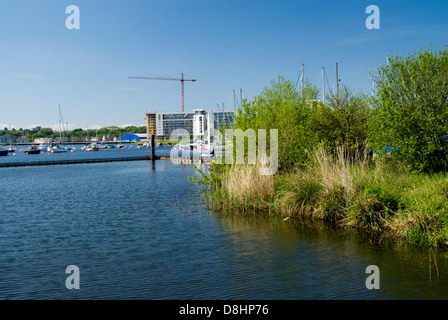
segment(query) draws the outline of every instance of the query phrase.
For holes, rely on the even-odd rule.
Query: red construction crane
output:
[[[175,78],[157,77],[139,77],[135,76],[131,77],[127,77],[130,79],[143,79],[162,80],[170,80],[179,81],[181,82],[182,98],[182,112],[184,112],[184,83],[185,81],[189,81],[194,82],[198,80],[194,79],[184,79],[184,75],[182,72],[181,77],[182,78]]]

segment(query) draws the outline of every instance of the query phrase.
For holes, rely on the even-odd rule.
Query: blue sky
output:
[[[362,0],[328,1],[274,0],[83,0],[0,0],[0,126],[11,125],[16,128],[29,128],[36,125],[56,126],[58,122],[58,105],[61,105],[64,121],[72,128],[92,128],[113,125],[144,125],[145,111],[181,111],[181,86],[179,81],[128,80],[128,76],[177,77],[184,73],[186,78],[198,80],[185,83],[185,111],[197,108],[216,110],[224,104],[226,110],[233,110],[233,89],[238,95],[242,88],[244,98],[250,99],[259,94],[278,74],[296,82],[300,72],[300,65],[304,64],[306,78],[321,89],[321,68],[325,66],[330,87],[335,84],[335,65],[338,61],[340,82],[356,90],[370,92],[372,81],[369,71],[386,62],[386,56],[409,53],[422,46],[446,44],[448,32],[448,1]],[[367,5],[377,5],[380,10],[380,30],[368,30],[364,24],[368,16],[365,12]],[[80,30],[68,30],[65,25],[68,15],[65,11],[68,5],[77,5],[80,11]]]

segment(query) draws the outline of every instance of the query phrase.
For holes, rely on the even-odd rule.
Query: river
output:
[[[0,299],[206,299],[278,300],[305,299],[448,299],[448,252],[379,242],[359,232],[343,230],[317,222],[293,219],[288,220],[256,214],[251,215],[214,213],[206,210],[202,204],[200,187],[187,179],[195,173],[191,164],[173,163],[169,161],[132,161],[124,162],[7,168],[0,168]],[[79,289],[67,290],[66,281],[70,274],[65,271],[70,264],[79,268]],[[367,289],[366,280],[369,276],[365,270],[371,264],[379,268],[379,289]]]

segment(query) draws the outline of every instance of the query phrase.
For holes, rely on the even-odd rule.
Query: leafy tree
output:
[[[330,150],[334,150],[337,144],[344,144],[348,150],[363,152],[367,146],[368,130],[370,112],[369,103],[369,98],[363,93],[355,93],[344,85],[339,95],[334,94],[330,94],[326,97],[327,105],[320,104],[314,105],[310,123],[312,129],[316,134],[317,140],[323,141]]]
[[[275,80],[271,80],[271,86],[264,89],[262,93],[251,101],[246,101],[236,116],[234,128],[243,130],[252,129],[256,132],[260,129],[266,129],[268,135],[270,129],[278,129],[278,151],[279,157],[278,161],[280,170],[286,170],[296,165],[303,164],[308,156],[307,150],[311,149],[316,143],[314,139],[314,135],[310,129],[309,122],[309,118],[311,113],[310,100],[316,99],[319,92],[316,87],[311,84],[307,81],[304,83],[303,96],[300,95],[291,81],[280,76]],[[267,146],[271,145],[267,137]]]
[[[42,129],[38,132],[44,136],[44,137],[48,135],[52,135],[54,132],[52,128],[48,128],[44,127],[46,128],[40,128]]]
[[[389,59],[390,64],[378,67],[377,86],[377,95],[374,101],[374,120],[370,136],[378,149],[388,146],[394,147],[392,154],[396,157],[406,162],[412,169],[422,171],[446,171],[448,163],[448,145],[447,141],[448,119],[448,51],[446,47],[436,49],[420,49],[410,54],[403,56],[396,56]]]

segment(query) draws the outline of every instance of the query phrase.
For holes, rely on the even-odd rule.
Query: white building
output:
[[[52,138],[36,138],[34,141],[34,143],[39,144],[44,143],[42,144],[47,144],[52,142]]]
[[[153,132],[159,138],[169,139],[173,131],[177,129],[183,129],[187,131],[191,137],[196,137],[200,139],[206,139],[207,128],[232,128],[234,119],[233,112],[222,112],[214,111],[208,112],[203,109],[194,109],[194,112],[168,112],[160,113],[156,112],[150,113],[146,113],[147,121],[147,131],[149,135]],[[207,123],[207,118],[209,118],[210,123]]]
[[[193,123],[193,135],[197,137],[201,137],[205,135],[207,127],[205,115],[206,115],[206,112],[202,109],[196,109],[194,110]]]

